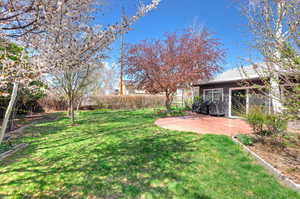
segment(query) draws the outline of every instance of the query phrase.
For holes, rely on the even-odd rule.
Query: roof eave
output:
[[[256,80],[260,78],[258,77],[252,77],[254,78],[241,79],[229,80],[225,80],[215,81],[200,83],[192,85],[195,87],[197,86],[210,85],[214,84],[227,83],[242,81],[252,80]]]

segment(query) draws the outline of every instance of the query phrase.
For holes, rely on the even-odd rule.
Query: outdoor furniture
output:
[[[201,103],[199,113],[208,115],[209,113],[209,106],[211,102],[209,101],[203,101],[205,102]]]
[[[209,111],[209,115],[218,116],[224,116],[225,114],[225,103],[222,101],[214,101],[216,102],[212,102],[209,104],[208,113]]]
[[[192,111],[198,113],[200,113],[200,106],[202,102],[202,100],[197,100],[199,101],[195,101],[192,105]]]

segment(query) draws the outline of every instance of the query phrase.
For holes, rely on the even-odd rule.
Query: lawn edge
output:
[[[256,153],[247,147],[239,141],[236,137],[237,136],[232,136],[232,140],[236,143],[240,145],[244,151],[253,156],[259,164],[263,166],[268,172],[269,173],[274,176],[283,184],[296,191],[300,194],[300,184],[295,183],[294,181],[289,178],[280,171],[274,167],[272,165],[262,158]]]

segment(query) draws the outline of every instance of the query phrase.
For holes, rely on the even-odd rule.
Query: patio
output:
[[[201,134],[218,134],[222,135],[233,136],[239,134],[247,134],[251,133],[251,128],[246,122],[241,119],[233,119],[221,117],[215,117],[206,115],[196,114],[193,113],[187,116],[175,117],[161,118],[155,121],[155,124],[163,128],[173,130],[184,131],[195,132]]]

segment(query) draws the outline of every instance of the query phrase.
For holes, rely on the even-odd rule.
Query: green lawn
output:
[[[300,198],[298,194],[282,186],[272,177],[267,174],[262,167],[257,165],[234,144],[229,137],[214,135],[199,135],[191,133],[164,130],[154,125],[155,116],[150,110],[140,111],[103,111],[79,112],[77,126],[71,126],[69,119],[65,118],[52,122],[39,124],[27,130],[27,136],[17,141],[30,144],[25,150],[0,163],[0,198],[91,198],[115,199],[122,198],[134,198],[149,199],[153,198],[172,199],[240,199],[245,198],[260,199],[293,199]]]

